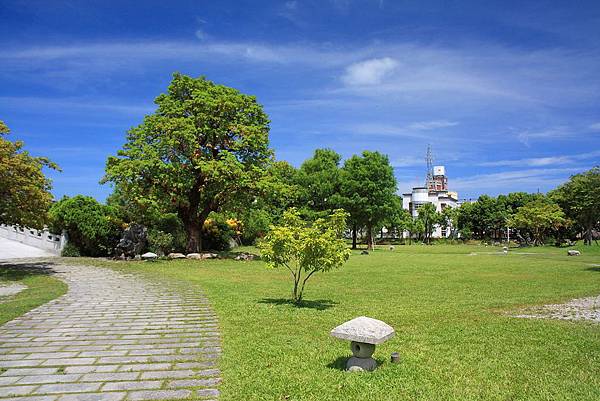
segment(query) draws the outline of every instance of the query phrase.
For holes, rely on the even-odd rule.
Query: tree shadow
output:
[[[598,272],[600,272],[600,266],[589,266],[591,267],[587,267],[583,270]]]
[[[296,303],[289,299],[279,298],[276,299],[272,298],[263,298],[257,302],[263,304],[283,305],[287,305],[292,306],[298,308],[305,308],[319,310],[325,310],[333,307],[338,303],[331,300],[326,300],[322,299],[318,300],[304,300],[299,303]]]
[[[55,265],[51,262],[24,262],[0,261],[0,280],[11,281],[20,281],[28,277],[38,275],[48,275],[54,273],[55,271],[52,266]]]

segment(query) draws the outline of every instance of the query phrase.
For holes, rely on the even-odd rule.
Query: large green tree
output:
[[[340,167],[341,155],[330,149],[317,149],[312,157],[303,162],[298,171],[296,176],[296,180],[299,190],[299,202],[304,208],[318,216],[322,217],[328,215],[335,209],[339,208],[339,201],[340,177],[341,171]]]
[[[395,205],[395,195],[397,188],[397,184],[392,167],[387,156],[378,152],[364,151],[361,156],[355,155],[345,161],[342,171],[340,189],[341,203],[346,211],[350,213],[350,220],[352,224],[353,238],[353,248],[356,248],[356,232],[359,225],[365,226],[367,230],[367,244],[369,249],[373,249],[374,245],[373,238],[373,229],[383,221],[393,212]]]
[[[0,224],[15,225],[37,228],[41,228],[47,221],[47,212],[53,199],[50,191],[52,182],[43,174],[43,168],[46,167],[51,169],[58,170],[58,166],[45,157],[34,157],[22,149],[24,145],[22,141],[11,142],[3,136],[11,132],[2,120],[0,122]]]
[[[513,227],[531,232],[533,239],[533,244],[536,246],[544,244],[545,237],[550,233],[556,232],[562,227],[569,224],[561,208],[557,204],[544,199],[539,199],[528,203],[518,209],[514,216],[510,217],[509,224]]]
[[[591,245],[593,230],[600,226],[600,196],[598,192],[600,188],[600,167],[595,167],[588,171],[572,176],[570,180],[553,191],[549,194],[550,198],[557,202],[565,212],[566,215],[578,225],[583,234],[585,244]]]
[[[254,96],[245,95],[235,89],[213,83],[203,77],[195,78],[176,73],[166,92],[154,99],[158,107],[155,113],[145,117],[143,123],[128,131],[127,141],[116,157],[109,157],[104,182],[114,182],[126,195],[129,200],[143,204],[158,205],[159,209],[166,211],[175,211],[183,222],[187,235],[187,252],[194,252],[202,249],[201,228],[210,213],[218,211],[237,198],[246,196],[250,197],[272,158],[272,153],[268,145],[269,119]]]

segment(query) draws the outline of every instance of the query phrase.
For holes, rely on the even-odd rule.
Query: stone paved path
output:
[[[175,291],[160,283],[150,283],[137,276],[123,274],[107,269],[93,267],[52,265],[55,274],[69,284],[68,293],[0,327],[0,400],[31,401],[71,401],[174,400],[192,397],[196,399],[216,399],[219,393],[217,388],[220,372],[214,367],[220,351],[220,342],[216,317],[203,294],[179,289]]]

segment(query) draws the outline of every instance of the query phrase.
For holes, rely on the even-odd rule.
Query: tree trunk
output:
[[[374,244],[372,232],[372,225],[369,221],[367,224],[367,244],[368,250],[374,250]]]
[[[189,253],[196,253],[202,251],[201,223],[196,219],[192,219],[185,222],[184,223],[188,239],[186,247],[186,251]]]
[[[355,222],[352,227],[352,249],[356,249],[357,247],[357,226]]]

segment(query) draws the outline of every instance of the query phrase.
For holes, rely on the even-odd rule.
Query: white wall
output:
[[[51,252],[59,256],[67,242],[66,234],[58,235],[50,233],[47,228],[40,230],[11,226],[0,224],[0,237],[16,241],[28,245]]]

